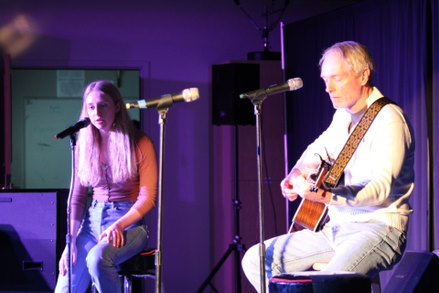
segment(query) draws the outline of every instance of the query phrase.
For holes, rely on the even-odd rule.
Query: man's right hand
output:
[[[290,179],[288,175],[285,179],[283,179],[280,185],[282,193],[282,195],[290,201],[293,201],[297,199],[298,195],[298,194],[294,192],[293,187],[294,186],[290,183]]]
[[[303,197],[305,193],[309,191],[311,186],[307,180],[306,175],[302,173],[299,169],[293,169],[282,181],[280,185],[283,196],[289,200],[292,201],[296,200],[298,196]]]

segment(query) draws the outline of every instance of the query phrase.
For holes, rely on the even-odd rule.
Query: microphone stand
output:
[[[158,211],[157,234],[157,247],[155,255],[156,277],[156,293],[160,293],[162,288],[161,289],[162,279],[162,217],[163,185],[164,163],[165,141],[165,128],[167,116],[169,109],[173,103],[172,99],[163,99],[164,102],[158,105],[157,108],[159,114],[160,136],[159,166],[158,199]]]
[[[162,226],[163,218],[162,213],[163,207],[163,184],[164,164],[165,142],[165,128],[167,116],[168,111],[175,101],[181,101],[175,98],[169,94],[167,95],[163,95],[159,101],[154,105],[157,109],[159,114],[160,136],[159,164],[158,185],[158,196],[157,200],[158,204],[157,236],[157,247],[155,253],[156,281],[155,287],[156,289],[155,293],[160,293],[162,289]],[[198,98],[198,89],[194,88],[195,89],[191,89],[191,96],[194,94],[192,90],[196,90],[196,98]],[[153,107],[152,104],[147,107],[141,107],[137,106],[137,108],[142,109]],[[126,105],[130,107],[127,109],[131,108],[131,103]]]
[[[73,187],[75,179],[75,156],[76,138],[76,134],[70,135],[71,157],[71,178],[68,198],[67,201],[67,223],[66,232],[67,230],[66,236],[67,252],[68,274],[68,292],[71,293],[72,291],[72,276],[73,262],[72,249],[72,245],[71,240],[72,242],[71,228],[70,223],[71,225],[71,203]]]
[[[257,145],[256,152],[257,156],[258,178],[258,192],[259,214],[259,246],[260,268],[260,278],[261,284],[260,292],[265,293],[266,291],[266,280],[265,263],[266,253],[264,241],[264,222],[263,199],[263,189],[262,166],[262,144],[261,133],[262,125],[261,121],[262,109],[262,103],[266,96],[251,99],[254,106],[254,113],[256,117],[256,139]]]

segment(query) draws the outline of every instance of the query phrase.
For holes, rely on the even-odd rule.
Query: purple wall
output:
[[[211,155],[211,144],[210,87],[211,65],[223,63],[229,60],[244,60],[248,52],[262,50],[262,40],[258,31],[232,0],[205,1],[201,0],[174,1],[170,0],[152,1],[95,1],[91,0],[63,1],[56,0],[40,1],[10,1],[1,2],[0,13],[0,45],[8,50],[15,50],[22,44],[25,49],[19,54],[13,53],[12,66],[16,68],[36,67],[83,68],[141,68],[144,98],[148,99],[164,94],[178,92],[187,87],[199,87],[201,99],[193,103],[175,105],[169,112],[166,127],[166,140],[163,215],[163,261],[165,290],[169,292],[194,292],[207,276],[216,260],[211,249],[211,241],[230,242],[229,237],[216,236],[212,241],[211,220]],[[308,4],[300,10],[292,4],[285,15],[286,23],[328,8],[324,1],[313,1],[314,5],[321,3],[321,7]],[[154,139],[158,149],[159,139],[158,114],[153,110],[144,113],[144,128]],[[270,38],[273,50],[280,50],[279,30],[275,29]],[[11,44],[8,37],[12,34],[17,43]],[[260,18],[256,13],[254,18],[260,22]],[[156,229],[152,226],[153,235]],[[250,1],[240,1],[244,4]]]

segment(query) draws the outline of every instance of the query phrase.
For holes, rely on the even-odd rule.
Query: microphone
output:
[[[199,93],[198,88],[190,88],[184,89],[181,93],[170,95],[164,95],[160,98],[154,99],[148,101],[144,100],[138,100],[137,103],[126,103],[126,109],[136,108],[140,109],[159,108],[168,106],[168,107],[177,102],[191,102],[199,98]]]
[[[75,133],[81,129],[88,126],[90,124],[90,120],[89,118],[85,118],[85,119],[79,121],[73,125],[64,130],[59,133],[55,135],[55,139],[62,139],[67,136],[71,135]]]
[[[256,90],[241,94],[240,97],[241,99],[245,98],[254,99],[258,99],[262,97],[267,97],[267,96],[285,92],[287,91],[291,91],[299,89],[303,87],[303,82],[301,78],[291,78],[293,79],[289,79],[286,83],[279,85],[273,85],[268,87],[268,88]]]

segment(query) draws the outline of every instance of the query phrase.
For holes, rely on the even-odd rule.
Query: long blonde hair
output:
[[[135,176],[137,172],[135,149],[135,128],[127,110],[121,94],[117,87],[111,81],[100,80],[90,83],[86,88],[83,95],[83,103],[81,119],[88,117],[86,99],[90,92],[97,91],[104,93],[110,97],[116,106],[119,105],[120,110],[116,112],[114,121],[108,143],[108,160],[109,174],[113,183],[122,182]],[[101,137],[98,129],[91,124],[89,127],[84,128],[79,132],[78,141],[78,147],[76,151],[78,165],[76,170],[82,185],[92,186],[96,185],[100,180],[106,176],[101,163]]]

